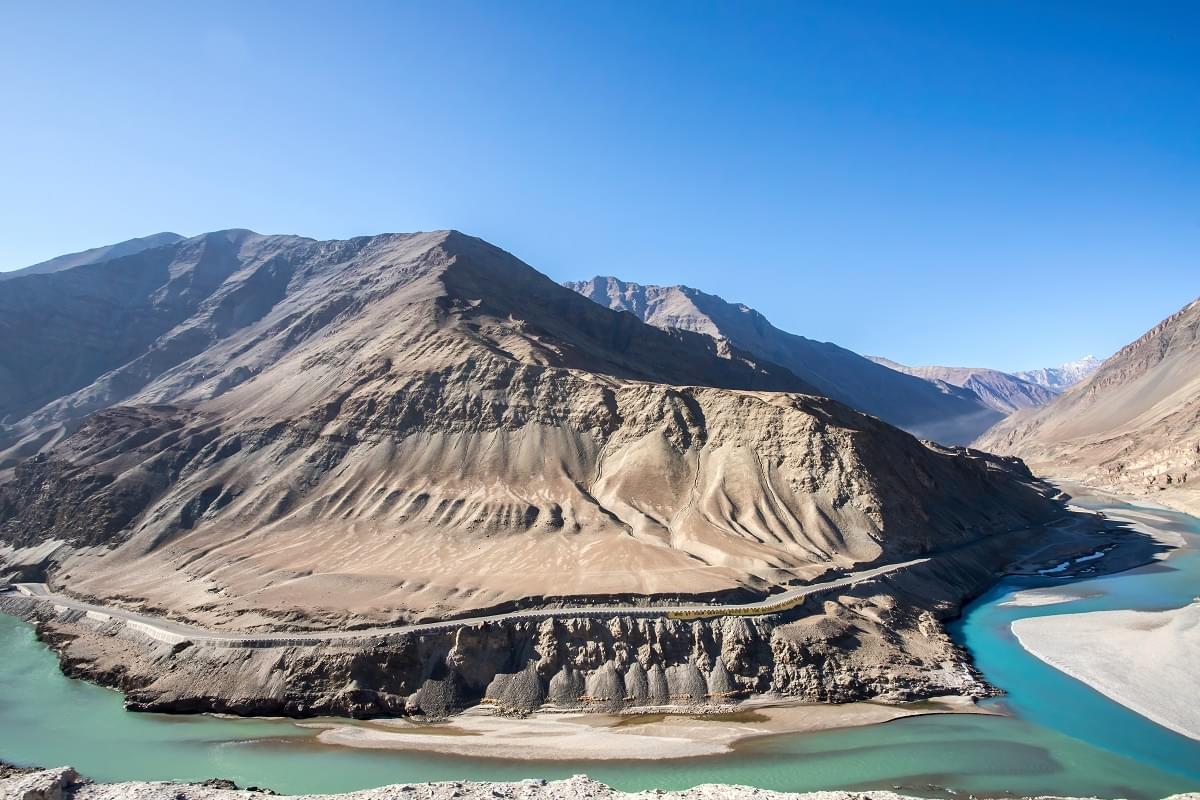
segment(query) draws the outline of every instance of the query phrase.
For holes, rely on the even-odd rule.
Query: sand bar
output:
[[[1200,739],[1200,668],[1200,600],[1180,609],[1153,612],[1122,610],[1027,618],[1014,621],[1011,628],[1023,647],[1039,658],[1156,723],[1193,739]]]
[[[1033,589],[1016,592],[998,605],[1008,607],[1035,607],[1068,603],[1083,599],[1089,595],[1067,593],[1052,589]]]
[[[403,719],[328,726],[317,736],[323,744],[374,749],[415,750],[474,757],[551,760],[614,760],[675,758],[717,755],[730,752],[736,742],[755,737],[813,731],[880,723],[904,717],[935,713],[982,713],[969,698],[951,697],[906,704],[889,704],[869,702],[834,705],[806,704],[777,700],[748,701],[729,714],[639,714],[608,715],[592,713],[542,711],[523,718],[502,717],[479,707],[435,725],[414,723]]]

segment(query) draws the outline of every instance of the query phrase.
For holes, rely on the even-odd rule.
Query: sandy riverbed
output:
[[[1179,609],[1153,612],[1120,610],[1030,618],[1013,621],[1012,629],[1022,646],[1039,658],[1156,723],[1194,739],[1200,739],[1200,668],[1200,601]]]
[[[1023,607],[1035,607],[1060,604],[1072,602],[1085,598],[1087,594],[1076,594],[1050,589],[1030,589],[1016,592],[1006,600],[998,604],[1002,606]]]
[[[499,717],[482,706],[438,724],[421,724],[399,719],[352,725],[332,725],[321,731],[318,738],[324,744],[362,748],[416,750],[475,757],[551,760],[607,760],[676,758],[712,755],[730,752],[736,742],[755,737],[880,723],[903,717],[934,713],[982,713],[969,698],[950,697],[910,704],[856,703],[837,705],[817,705],[767,699],[748,701],[729,714],[684,715],[647,713],[627,715],[543,711],[524,718]]]

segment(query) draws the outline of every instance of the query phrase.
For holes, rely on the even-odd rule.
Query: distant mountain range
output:
[[[978,439],[977,445],[994,452],[1016,454],[1046,474],[1075,479],[1125,492],[1149,493],[1196,513],[1200,512],[1200,300],[1195,300],[1101,364],[1098,369],[1043,408],[1016,413]]]
[[[1013,373],[1020,379],[1043,386],[1056,392],[1062,392],[1084,379],[1096,371],[1103,362],[1099,359],[1089,354],[1081,359],[1065,363],[1055,367],[1038,369]]]
[[[1043,385],[1025,380],[1015,375],[988,368],[966,368],[935,366],[909,366],[877,356],[868,356],[871,360],[897,371],[927,380],[936,384],[943,383],[971,391],[986,405],[1006,415],[1019,410],[1045,405],[1057,396],[1057,392]]]
[[[627,312],[656,327],[699,332],[729,343],[755,356],[784,366],[828,396],[874,415],[919,436],[951,444],[969,443],[1010,413],[1048,404],[1063,390],[1093,371],[1100,362],[1091,356],[1059,366],[1014,374],[992,369],[933,366],[908,366],[881,356],[863,356],[832,343],[816,341],[775,327],[758,311],[688,286],[643,285],[609,276],[599,276],[586,281],[567,282],[563,285],[608,308]]]
[[[782,365],[825,395],[883,419],[918,436],[950,444],[966,444],[1002,418],[1004,414],[984,402],[971,390],[943,382],[933,382],[887,368],[836,344],[817,341],[776,328],[760,313],[743,304],[734,304],[691,287],[643,285],[602,275],[587,281],[569,282],[564,285],[603,306],[628,313],[658,328],[693,331],[717,338],[758,357]]]

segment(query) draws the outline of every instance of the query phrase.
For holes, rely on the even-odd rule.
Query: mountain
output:
[[[446,615],[560,596],[704,596],[765,590],[834,569],[953,547],[1044,518],[1054,509],[1019,462],[927,445],[887,424],[820,396],[788,370],[694,331],[658,329],[584,299],[494,246],[456,232],[387,235],[326,242],[234,230],[204,235],[87,267],[10,280],[0,298],[0,324],[12,346],[0,353],[11,467],[0,492],[0,538],[12,549],[66,541],[51,574],[70,577],[70,590],[221,626],[354,624]]]
[[[820,393],[873,415],[918,436],[950,444],[961,444],[971,441],[1003,416],[979,400],[972,392],[947,384],[939,385],[896,372],[835,344],[819,342],[777,329],[758,311],[685,286],[645,286],[609,277],[597,277],[587,281],[565,283],[567,287],[605,307],[628,312],[657,328],[695,331],[722,340],[766,360],[780,364],[816,387]]]
[[[9,281],[0,297],[0,333],[8,344],[0,354],[0,468],[8,467],[71,431],[74,424],[92,412],[143,395],[157,403],[219,395],[256,374],[332,320],[373,308],[369,286],[342,286],[349,278],[338,271],[370,238],[318,245],[300,237],[264,237],[245,230],[228,230],[50,275]],[[538,352],[534,339],[519,346],[522,356],[539,363],[558,358],[566,365],[594,355],[593,371],[634,379],[775,389],[815,393],[815,389],[780,367],[764,370],[707,337],[679,332],[631,337],[631,319],[597,330],[591,306],[570,296],[577,316],[569,321],[550,317],[556,326],[571,325],[572,345],[549,353]]]
[[[1200,492],[1195,488],[1200,474],[1200,300],[1196,300],[1108,359],[1091,375],[1042,409],[1016,414],[983,435],[978,445],[996,452],[1021,455],[1046,474],[1066,477],[1126,492],[1147,493],[1192,510],[1200,509]]]
[[[48,274],[86,265],[94,264],[138,253],[145,250],[176,243],[184,238],[177,233],[163,232],[144,237],[136,238],[110,245],[94,248],[80,252],[61,256],[23,268],[0,272],[0,281],[36,274]]]
[[[882,357],[868,356],[873,361],[894,370],[940,384],[947,384],[971,391],[986,405],[1005,415],[1022,409],[1039,407],[1053,400],[1057,393],[1041,385],[1024,380],[1014,375],[987,368],[968,368],[933,366],[908,366]]]
[[[1064,391],[1095,372],[1103,362],[1090,354],[1078,360],[1062,364],[1056,367],[1038,369],[1013,373],[1020,379],[1037,384],[1058,393]]]

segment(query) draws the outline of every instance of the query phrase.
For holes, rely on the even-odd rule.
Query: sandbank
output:
[[[502,717],[481,706],[439,723],[418,723],[400,719],[343,725],[322,723],[318,740],[327,745],[377,749],[415,750],[473,757],[543,760],[613,760],[678,758],[717,755],[730,752],[736,743],[749,738],[882,723],[903,717],[937,713],[989,713],[978,708],[970,698],[948,697],[914,703],[892,704],[866,702],[835,705],[799,703],[769,698],[744,702],[728,713],[690,715],[661,713],[646,713],[613,715],[579,712],[540,711],[525,718]]]

